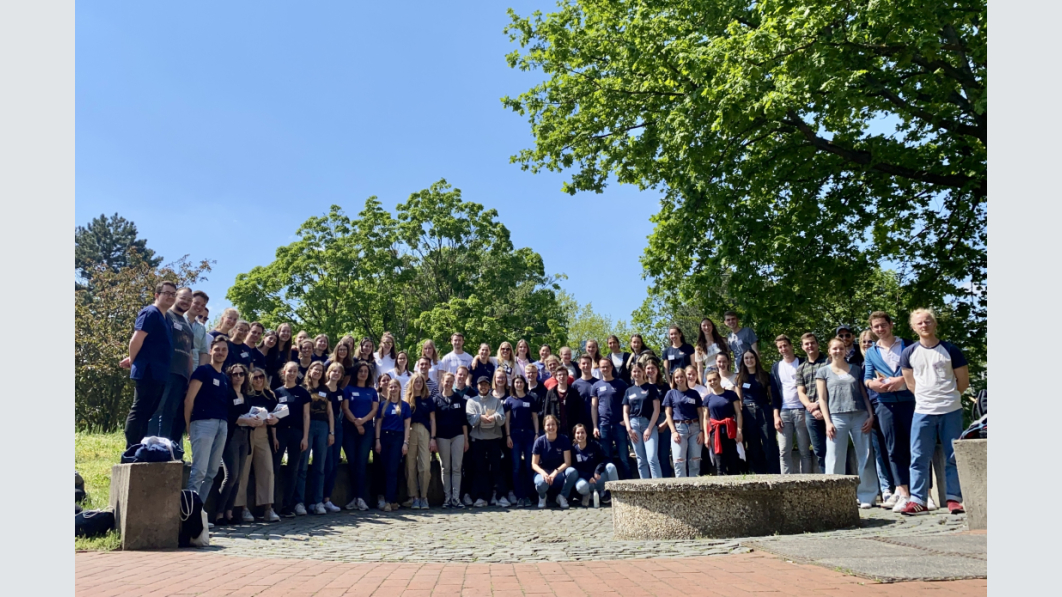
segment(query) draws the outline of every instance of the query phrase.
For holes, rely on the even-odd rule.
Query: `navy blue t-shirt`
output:
[[[540,456],[539,466],[550,473],[564,463],[564,451],[570,451],[572,447],[571,441],[566,435],[558,433],[555,440],[549,441],[545,434],[537,438],[533,446],[532,453]]]
[[[638,417],[642,417],[648,420],[652,418],[654,403],[660,400],[657,387],[649,383],[645,383],[640,386],[635,385],[628,388],[625,393],[622,400],[622,405],[629,406],[629,415],[631,419]],[[658,424],[661,419],[658,415]]]
[[[379,403],[379,397],[375,388],[369,387],[363,387],[347,386],[344,390],[344,397],[349,403],[349,408],[354,417],[359,418],[367,416],[371,411],[374,403]],[[374,422],[371,420],[366,423],[371,425]]]
[[[504,409],[506,413],[511,413],[510,428],[512,432],[523,431],[534,433],[534,422],[532,417],[532,413],[536,413],[540,407],[540,403],[536,402],[532,396],[526,395],[522,399],[514,395],[510,395],[503,402]]]
[[[443,396],[441,392],[435,396],[436,428],[436,437],[443,439],[451,439],[463,434],[464,428],[469,426],[465,411],[467,397],[462,391],[456,391],[448,398]]]
[[[663,360],[667,362],[669,372],[673,373],[679,368],[685,368],[692,364],[691,358],[694,353],[694,348],[686,342],[677,348],[670,346],[664,349],[663,354]]]
[[[623,421],[622,412],[622,403],[628,385],[618,378],[614,378],[610,381],[599,380],[592,387],[593,394],[598,400],[598,420],[599,426],[617,424]]]
[[[604,462],[604,457],[603,452],[599,444],[595,441],[588,438],[586,446],[580,450],[577,444],[573,442],[572,447],[572,465],[578,473],[580,478],[585,479],[590,479],[596,474],[600,473],[599,468]]]
[[[388,400],[381,405],[380,413],[379,417],[382,431],[389,431],[404,432],[404,421],[411,418],[411,412],[408,404],[403,401],[395,403]]]
[[[476,385],[481,376],[487,377],[493,384],[493,375],[496,368],[494,364],[489,361],[485,363],[477,363],[470,371],[470,385]]]
[[[416,409],[411,409],[411,424],[419,423],[425,426],[430,432],[431,428],[430,414],[435,411],[435,405],[433,400],[430,396],[425,398],[419,397],[414,397]]]
[[[251,365],[256,368],[260,368],[267,372],[269,371],[269,366],[267,357],[257,348],[253,348],[250,350],[251,356]]]
[[[733,402],[739,400],[737,394],[731,390],[725,389],[721,395],[717,395],[709,391],[703,402],[703,406],[708,409],[709,418],[717,420],[722,420],[729,417],[735,417],[735,411]]]
[[[303,423],[303,406],[309,403],[311,399],[308,391],[303,386],[296,386],[291,388],[281,387],[274,390],[278,400],[278,403],[287,405],[289,410],[289,415],[279,420],[276,426],[278,430],[286,428],[293,427],[301,431]]]
[[[750,401],[762,406],[770,406],[771,402],[768,392],[768,388],[759,382],[755,376],[751,376],[741,383],[742,395],[743,401]]]
[[[699,420],[698,408],[701,404],[701,397],[697,391],[689,388],[684,392],[674,389],[669,390],[665,396],[662,405],[663,408],[671,407],[673,409],[672,418],[677,421],[680,420]]]
[[[592,408],[592,398],[594,391],[594,384],[598,381],[595,377],[590,380],[585,380],[580,377],[573,380],[569,378],[569,387],[577,393],[582,399],[584,407],[583,419],[589,427],[592,420],[591,414]]]
[[[202,385],[195,396],[191,417],[191,421],[210,419],[228,420],[229,401],[231,386],[227,377],[224,373],[216,371],[211,364],[198,366],[191,376],[191,381],[200,381]]]
[[[229,367],[235,364],[243,364],[250,373],[250,367],[253,361],[252,354],[258,351],[242,343],[238,345],[230,341],[228,343],[228,354],[223,368],[226,372]]]
[[[164,381],[168,378],[173,348],[173,344],[170,327],[164,314],[154,305],[148,305],[139,311],[134,327],[135,331],[142,331],[147,334],[136,357],[131,364],[130,378],[135,380],[144,379],[151,379],[157,381]]]

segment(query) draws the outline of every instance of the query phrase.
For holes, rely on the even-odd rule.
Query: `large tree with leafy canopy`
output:
[[[400,347],[419,353],[420,341],[433,338],[441,352],[449,349],[450,334],[460,330],[469,343],[488,342],[495,348],[500,341],[527,338],[532,344],[565,342],[567,317],[558,301],[557,276],[546,275],[541,256],[530,248],[514,248],[508,229],[497,218],[497,211],[462,199],[461,192],[442,180],[412,195],[391,214],[376,197],[370,197],[357,217],[347,217],[339,206],[332,206],[328,214],[309,218],[297,231],[297,241],[277,249],[275,262],[238,275],[227,296],[244,317],[256,319],[271,327],[287,321],[312,333],[328,333],[334,342],[345,333],[377,339],[387,330],[394,334]]]
[[[507,32],[521,46],[507,57],[513,68],[543,71],[546,80],[515,98],[503,98],[504,105],[529,119],[535,143],[511,158],[525,169],[571,172],[565,191],[602,191],[608,179],[661,190],[662,204],[642,265],[658,287],[708,312],[735,305],[751,319],[795,324],[812,308],[847,288],[861,288],[885,267],[898,273],[907,306],[936,306],[944,312],[943,332],[986,360],[987,274],[987,3],[983,0],[953,2],[784,0],[562,0],[554,13],[521,17],[512,12]]]

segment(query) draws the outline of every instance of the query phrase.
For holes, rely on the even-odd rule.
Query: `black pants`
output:
[[[156,411],[161,401],[166,384],[165,380],[141,379],[136,380],[133,402],[128,415],[124,431],[128,447],[140,443],[147,433],[150,419]]]
[[[303,434],[301,426],[299,428],[291,427],[282,428],[275,431],[280,448],[273,454],[275,476],[280,474],[282,456],[286,450],[288,454],[288,465],[284,472],[283,495],[277,495],[280,483],[275,484],[274,505],[279,504],[281,513],[290,511],[303,498],[304,488],[299,486],[299,469],[303,467],[304,460],[301,445]]]
[[[499,498],[507,494],[504,483],[504,475],[501,465],[502,448],[504,439],[481,440],[471,439],[471,446],[470,450],[473,454],[472,458],[475,464],[475,475],[472,498],[476,500],[481,499],[490,502],[492,490],[496,492]]]
[[[746,400],[742,405],[743,433],[748,469],[755,474],[781,474],[776,432],[774,427],[773,412],[771,407]]]
[[[739,473],[739,460],[737,452],[736,441],[728,437],[724,428],[720,428],[714,432],[709,434],[709,444],[704,449],[708,451],[713,471],[715,475],[733,475]],[[716,432],[721,435],[721,441],[722,453],[718,454],[714,451],[715,437]]]

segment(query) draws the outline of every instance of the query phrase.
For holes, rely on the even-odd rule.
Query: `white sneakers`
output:
[[[360,499],[361,498],[356,498],[347,503],[345,507],[346,510],[353,510],[357,508],[357,503]]]
[[[497,503],[500,507],[507,508],[511,506],[510,502],[507,498],[503,496]]]
[[[378,509],[380,510],[384,510],[387,505],[388,505],[383,496],[379,496],[378,499]]]
[[[561,509],[568,509],[569,505],[566,499],[563,495],[557,495],[556,502]]]
[[[462,502],[465,506],[469,507],[473,506],[473,501],[470,496],[471,495],[466,493],[463,498]]]
[[[481,508],[487,506],[488,504],[485,500],[481,499],[477,499],[472,505],[477,508]]]
[[[594,508],[599,508],[600,506],[600,496],[599,492],[595,490],[593,494],[593,504]]]
[[[341,509],[330,501],[322,503],[326,511],[332,513],[340,512]]]
[[[892,494],[885,496],[882,504],[882,508],[888,509],[892,509],[896,504],[899,498],[899,494]]]
[[[277,522],[281,520],[279,516],[271,509],[265,514],[265,520],[270,523]]]
[[[895,504],[892,509],[893,512],[898,513],[902,511],[907,505],[909,501],[909,497],[899,496],[895,496],[896,500]]]
[[[356,508],[360,511],[367,511],[369,508],[365,501],[361,498],[357,498]]]
[[[255,518],[248,508],[244,507],[242,511],[241,520],[245,523],[253,523],[255,520]]]
[[[318,502],[313,507],[314,514],[320,515],[324,515],[328,513],[323,503]]]
[[[540,496],[538,502],[538,508],[541,509],[545,509],[547,504],[547,498],[544,496]]]
[[[938,509],[938,507],[931,496],[927,498],[927,502],[926,507],[928,511],[934,511]]]
[[[874,505],[870,503],[860,503],[859,506],[860,509],[871,509]]]
[[[302,516],[307,515],[307,511],[303,503],[298,503],[294,508],[295,514],[298,516]]]
[[[507,498],[508,502],[511,504],[516,504],[518,501],[513,491],[509,491]]]

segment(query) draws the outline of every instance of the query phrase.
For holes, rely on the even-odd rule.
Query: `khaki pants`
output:
[[[406,477],[408,494],[411,498],[426,498],[430,480],[430,463],[431,459],[430,444],[430,432],[422,423],[411,424],[410,433],[410,441],[406,458]]]
[[[251,468],[254,468],[256,482],[255,495],[255,503],[259,506],[272,503],[274,494],[274,479],[272,450],[268,426],[263,426],[251,429],[251,454],[248,465],[244,466],[241,472],[235,503],[235,507],[247,507],[247,488]]]

